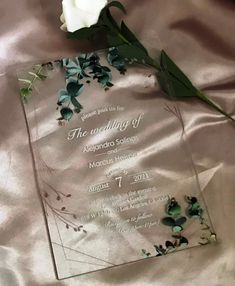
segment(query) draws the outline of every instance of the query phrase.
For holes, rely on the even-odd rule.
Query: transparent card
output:
[[[40,195],[43,204],[58,280],[121,265],[148,258],[169,254],[176,251],[210,243],[216,239],[201,191],[207,184],[209,180],[208,176],[197,176],[187,144],[183,121],[180,110],[176,102],[167,98],[159,89],[155,77],[148,68],[137,66],[128,68],[125,74],[121,74],[107,62],[107,51],[101,51],[93,54],[79,55],[75,58],[49,63],[44,65],[26,66],[18,72],[22,94],[25,98],[24,106],[34,154]]]

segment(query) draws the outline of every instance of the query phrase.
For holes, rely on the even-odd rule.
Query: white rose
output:
[[[70,32],[74,32],[75,31],[85,27],[89,27],[92,25],[97,23],[101,10],[107,5],[108,1],[106,0],[63,0],[62,3],[63,13],[60,18],[63,23],[64,23],[61,27],[62,30],[66,30]]]

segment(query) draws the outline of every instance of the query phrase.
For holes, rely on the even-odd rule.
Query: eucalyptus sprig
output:
[[[60,61],[60,66],[65,70],[66,88],[62,89],[58,92],[58,96],[57,109],[60,109],[60,115],[62,115],[58,118],[60,125],[65,121],[69,121],[74,115],[74,113],[80,113],[83,107],[78,100],[85,88],[85,83],[90,84],[91,80],[97,81],[106,91],[113,86],[112,82],[112,77],[111,70],[107,66],[103,66],[100,62],[99,56],[95,52],[90,54],[81,54],[80,56],[73,59],[64,59]]]
[[[225,111],[205,94],[193,85],[191,81],[167,54],[163,49],[156,59],[151,57],[146,49],[122,20],[120,26],[113,17],[110,8],[114,7],[120,10],[124,13],[126,13],[125,7],[119,1],[111,1],[101,12],[98,22],[88,28],[83,28],[69,34],[69,38],[84,40],[94,40],[98,37],[99,38],[101,34],[105,36],[108,44],[111,48],[109,51],[108,59],[109,63],[119,70],[122,74],[126,71],[126,66],[134,63],[147,65],[155,69],[157,79],[161,88],[165,93],[168,96],[172,98],[195,98],[200,100],[225,116],[230,120],[235,121],[233,117]]]
[[[35,85],[36,81],[41,81],[46,79],[47,77],[45,70],[45,69],[48,64],[41,64],[43,65],[38,64],[40,65],[36,65],[33,67],[33,71],[28,72],[29,77],[26,79],[19,78],[18,80],[22,85],[22,86],[20,90],[20,95],[24,102],[28,102],[27,101],[31,94]]]

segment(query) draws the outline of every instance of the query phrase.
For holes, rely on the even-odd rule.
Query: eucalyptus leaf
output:
[[[36,73],[32,72],[29,72],[27,73],[39,79],[39,77]]]
[[[118,49],[116,48],[110,48],[108,52],[107,59],[109,64],[114,67],[118,70],[123,74],[126,72],[126,62],[124,58],[119,53]]]
[[[198,202],[198,199],[196,197],[192,197],[186,196],[186,201],[191,204],[194,204]]]
[[[171,249],[175,248],[174,244],[170,241],[166,241],[165,244],[165,245],[167,249]]]
[[[103,71],[107,72],[111,72],[111,71],[108,67],[104,66],[102,67]]]
[[[175,220],[173,218],[169,217],[166,217],[161,220],[162,224],[169,226],[175,226]]]
[[[37,75],[40,80],[44,80],[47,79],[47,76],[42,74],[37,74]]]
[[[27,79],[20,79],[22,78],[18,79],[20,82],[28,84],[31,84],[31,81]]]
[[[182,210],[180,206],[177,202],[174,202],[174,203],[168,206],[167,211],[168,214],[173,216],[176,217],[181,214],[181,210]]]
[[[80,109],[81,110],[82,109],[82,105],[80,104],[76,98],[72,97],[71,99],[71,103],[73,104],[76,109]]]
[[[194,218],[199,218],[201,216],[202,212],[202,210],[200,209],[192,210],[194,209],[189,209],[188,212],[189,217]]]
[[[66,90],[62,90],[60,91],[59,92],[59,98],[58,100],[59,104],[60,104],[70,101],[70,96],[69,96],[67,91]]]
[[[179,233],[180,232],[184,229],[182,228],[184,227],[176,225],[172,227],[172,231],[175,233]]]
[[[182,246],[186,245],[185,246],[189,244],[189,242],[187,238],[183,237],[181,237],[180,240],[180,245],[184,245]]]
[[[74,97],[78,97],[76,96],[80,95],[84,88],[84,85],[83,84],[79,84],[75,82],[70,82],[69,84],[68,82],[67,89],[69,96]]]
[[[180,226],[186,222],[187,220],[187,218],[185,217],[181,217],[175,220],[175,225]]]
[[[30,94],[31,92],[32,91],[27,88],[21,88],[20,91],[21,96],[23,99],[27,98]]]
[[[70,108],[66,107],[65,107],[60,110],[60,111],[62,118],[68,121],[73,117],[73,112]]]
[[[194,202],[191,206],[192,211],[193,210],[197,210],[201,209],[201,207],[199,203],[197,201],[195,204]]]

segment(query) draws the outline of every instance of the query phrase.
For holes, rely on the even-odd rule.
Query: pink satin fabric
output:
[[[2,0],[0,4],[1,25],[0,30],[0,84],[1,88],[0,107],[1,120],[0,125],[0,256],[0,285],[13,286],[49,286],[61,285],[65,286],[142,285],[166,286],[177,285],[193,286],[198,285],[229,286],[235,283],[235,236],[234,219],[235,215],[234,168],[235,125],[210,108],[195,100],[187,100],[179,102],[183,115],[189,144],[198,173],[209,172],[210,180],[203,193],[218,237],[218,243],[177,253],[158,259],[154,259],[62,281],[57,281],[55,277],[48,239],[40,202],[36,188],[31,153],[22,105],[19,98],[18,85],[15,76],[16,65],[30,61],[33,62],[78,54],[81,50],[93,48],[85,44],[67,40],[65,34],[59,30],[60,2],[54,0],[46,1],[26,0],[10,1]],[[230,113],[235,115],[235,39],[233,35],[235,26],[235,3],[231,0],[193,0],[171,1],[149,0],[141,1],[122,0],[128,11],[127,22],[153,54],[160,48],[164,48],[186,73],[198,87],[206,91],[208,95]],[[184,175],[184,169],[178,169]]]

